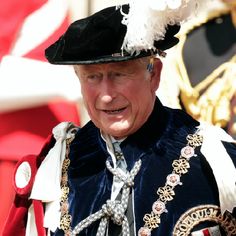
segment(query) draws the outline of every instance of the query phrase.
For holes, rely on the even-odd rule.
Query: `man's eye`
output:
[[[125,76],[125,74],[123,73],[114,73],[114,76],[118,77]]]
[[[90,74],[86,76],[87,81],[92,82],[98,81],[101,77],[101,75],[97,74]]]
[[[88,74],[87,79],[94,79],[98,78],[98,75],[89,75]]]

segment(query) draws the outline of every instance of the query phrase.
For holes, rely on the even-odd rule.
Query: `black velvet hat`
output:
[[[157,53],[152,50],[143,50],[137,54],[135,53],[131,54],[121,49],[127,29],[126,25],[122,24],[123,15],[121,13],[121,9],[117,8],[114,6],[102,10],[86,18],[76,21],[70,25],[65,33],[53,44],[46,49],[45,54],[48,61],[53,64],[92,64],[114,62],[130,60],[155,54]],[[178,39],[174,35],[179,31],[180,25],[175,25],[171,26],[169,25],[166,31],[165,38],[162,40],[154,42],[155,49],[163,51],[171,47],[178,43]],[[122,11],[127,14],[129,10],[129,5],[122,5]]]

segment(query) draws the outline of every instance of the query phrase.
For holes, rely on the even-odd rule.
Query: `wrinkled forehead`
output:
[[[146,67],[150,60],[150,57],[143,57],[145,58],[140,58],[138,59],[125,61],[119,62],[106,63],[87,65],[74,65],[74,67],[75,71],[79,72],[80,71],[89,71],[108,70],[115,70],[134,69],[146,69]]]

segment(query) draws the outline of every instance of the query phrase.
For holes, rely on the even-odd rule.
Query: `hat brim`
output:
[[[70,65],[76,65],[74,64],[81,65],[99,64],[106,63],[110,63],[119,62],[137,59],[139,58],[146,57],[150,56],[154,54],[153,52],[149,50],[149,51],[145,52],[147,51],[142,52],[137,55],[133,55],[127,54],[117,53],[109,55],[101,56],[97,57],[89,58],[88,59],[84,58],[80,60],[76,59],[72,60],[59,57],[57,58],[48,58],[48,61],[53,64]]]

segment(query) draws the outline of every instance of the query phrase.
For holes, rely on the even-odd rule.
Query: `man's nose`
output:
[[[102,101],[107,103],[112,101],[113,99],[116,95],[115,87],[111,78],[107,77],[104,77],[101,86],[101,91],[100,96]]]

